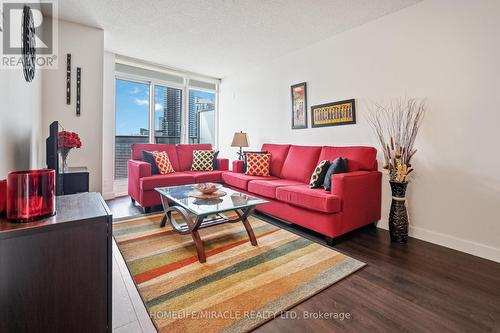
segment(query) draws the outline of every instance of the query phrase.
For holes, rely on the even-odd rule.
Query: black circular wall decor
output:
[[[22,60],[24,76],[27,82],[31,82],[34,78],[35,74],[36,54],[35,31],[33,17],[30,7],[24,6],[23,10],[22,23]]]

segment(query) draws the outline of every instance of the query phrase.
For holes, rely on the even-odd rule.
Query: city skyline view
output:
[[[128,175],[127,162],[131,155],[131,145],[135,143],[149,143],[150,94],[150,84],[118,79],[116,81],[115,102],[115,179],[125,179]],[[154,89],[154,115],[155,143],[181,143],[181,120],[183,98],[182,97],[183,90],[175,88],[156,85]],[[189,94],[188,99],[188,137],[189,143],[214,143],[214,129],[215,93],[201,91],[194,89],[188,89]]]
[[[115,119],[115,135],[134,136],[144,135],[144,129],[149,131],[149,84],[118,79],[116,80],[115,105],[116,112]],[[155,108],[154,117],[155,131],[163,131],[168,125],[162,119],[166,110],[171,121],[175,119],[176,122],[181,122],[180,116],[175,118],[173,111],[181,113],[182,101],[182,90],[160,86],[155,86]],[[197,131],[197,120],[196,113],[200,111],[206,111],[215,110],[215,93],[189,89],[189,137],[195,136]],[[175,107],[167,102],[167,108],[165,111],[165,91],[178,91],[181,104]],[[171,124],[171,129],[175,125]]]

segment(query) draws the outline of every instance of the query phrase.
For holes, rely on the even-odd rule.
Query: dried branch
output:
[[[425,100],[419,100],[412,98],[401,98],[385,104],[374,102],[368,105],[367,119],[374,131],[382,148],[384,156],[384,167],[388,172],[391,181],[405,182],[408,181],[407,177],[413,170],[411,167],[410,161],[417,151],[414,147],[415,140],[422,123],[425,113],[426,107]]]

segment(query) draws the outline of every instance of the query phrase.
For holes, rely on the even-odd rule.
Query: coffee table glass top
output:
[[[264,200],[223,187],[218,191],[222,191],[227,194],[219,198],[211,199],[202,199],[190,197],[190,192],[196,191],[193,185],[185,185],[181,186],[175,186],[160,188],[155,188],[156,191],[192,213],[196,215],[207,215],[249,207],[266,203],[269,201]]]

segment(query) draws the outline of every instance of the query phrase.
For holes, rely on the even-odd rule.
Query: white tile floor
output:
[[[141,299],[133,281],[129,273],[124,260],[114,240],[113,241],[113,289],[112,293],[113,299],[113,319],[113,333],[138,333],[142,332],[146,333],[153,332],[157,332],[150,319],[147,311]]]

